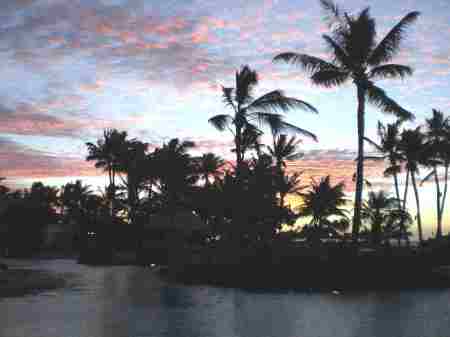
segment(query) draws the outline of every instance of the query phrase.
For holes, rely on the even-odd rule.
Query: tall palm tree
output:
[[[300,65],[311,75],[311,79],[314,84],[326,87],[340,86],[351,79],[355,85],[357,90],[358,107],[357,112],[358,146],[357,171],[353,228],[353,238],[356,242],[361,222],[361,207],[364,177],[364,164],[365,107],[366,101],[378,107],[382,112],[392,114],[404,119],[412,119],[413,115],[388,96],[384,90],[374,84],[374,80],[382,78],[403,78],[414,71],[408,66],[388,63],[398,54],[405,31],[419,16],[419,12],[411,12],[402,19],[391,30],[377,45],[375,41],[376,36],[375,21],[369,14],[369,8],[364,9],[357,16],[341,12],[340,8],[330,0],[321,0],[322,7],[327,11],[332,35],[323,35],[326,44],[333,53],[333,60],[327,61],[310,55],[288,52],[277,55],[274,60]]]
[[[444,185],[442,197],[441,208],[441,217],[443,217],[445,203],[447,195],[448,185],[449,174],[450,160],[450,121],[445,127],[444,132],[445,130],[444,137],[444,142],[445,146],[442,148],[441,155],[441,159],[443,160],[444,170]]]
[[[121,154],[118,160],[119,163],[118,172],[125,174],[125,178],[119,175],[127,191],[127,196],[126,203],[128,207],[128,213],[130,221],[133,225],[136,221],[137,210],[140,204],[140,197],[139,199],[140,192],[144,188],[144,184],[147,177],[147,152],[149,144],[140,141],[136,139],[132,139],[130,140],[125,140]]]
[[[235,87],[222,87],[223,97],[225,104],[231,108],[233,112],[232,114],[219,114],[209,119],[209,122],[220,131],[229,130],[233,135],[235,144],[236,162],[236,173],[239,178],[245,153],[245,149],[242,145],[243,141],[243,134],[245,129],[258,129],[258,127],[269,126],[274,130],[292,130],[296,132],[303,132],[304,130],[286,122],[283,115],[276,112],[285,112],[293,108],[300,108],[308,111],[317,112],[315,108],[307,102],[297,99],[285,96],[281,90],[275,90],[267,93],[257,98],[253,97],[255,87],[258,83],[258,76],[256,72],[246,65],[236,72],[235,83]]]
[[[301,216],[311,217],[307,231],[308,233],[312,233],[314,241],[316,241],[327,231],[335,232],[334,225],[341,222],[335,221],[329,218],[336,217],[343,219],[347,218],[346,211],[343,207],[347,201],[345,197],[344,186],[342,182],[334,186],[331,185],[329,175],[318,182],[313,180],[311,187],[311,190],[303,194],[303,200],[299,210]]]
[[[110,201],[111,215],[115,214],[116,177],[120,164],[120,159],[122,156],[123,151],[126,146],[127,131],[121,132],[115,129],[106,129],[103,133],[103,138],[98,139],[96,143],[86,143],[88,150],[88,155],[86,159],[88,161],[95,161],[95,167],[103,169],[104,171],[108,173],[109,180],[108,193],[108,197]]]
[[[196,170],[195,163],[190,155],[188,151],[195,146],[194,142],[188,141],[181,141],[175,138],[171,140],[160,148],[155,150],[154,155],[155,166],[158,170],[158,187],[166,204],[165,205],[167,209],[172,216],[173,221],[177,207],[185,204],[187,195],[198,178]]]
[[[399,150],[405,158],[406,162],[407,175],[410,175],[416,201],[417,217],[416,215],[417,220],[419,239],[421,244],[423,241],[423,236],[420,207],[420,202],[416,179],[416,175],[419,171],[419,165],[424,163],[425,139],[420,127],[415,128],[417,129],[408,130],[404,130],[401,135],[401,139],[399,145]]]
[[[428,166],[431,166],[432,170],[422,181],[422,183],[433,177],[434,179],[436,190],[437,229],[436,234],[436,238],[442,238],[442,219],[445,199],[445,195],[441,193],[441,189],[438,172],[438,167],[442,165],[447,167],[446,162],[448,151],[447,147],[450,145],[446,136],[446,132],[450,123],[449,119],[444,117],[443,113],[437,110],[433,109],[433,114],[431,118],[425,120],[425,129]],[[445,185],[444,189],[446,189],[447,182],[445,181]],[[448,169],[446,171],[448,175]]]
[[[403,121],[400,120],[394,123],[385,125],[378,121],[377,131],[380,143],[378,144],[366,137],[364,139],[377,149],[376,150],[382,155],[378,157],[370,156],[365,157],[366,159],[387,160],[388,164],[384,172],[384,176],[392,176],[394,181],[395,194],[399,212],[404,209],[401,200],[398,176],[401,171],[401,164],[404,159],[398,149],[400,141],[400,126]],[[406,236],[406,226],[402,230],[407,243],[409,245],[409,239],[407,234]]]

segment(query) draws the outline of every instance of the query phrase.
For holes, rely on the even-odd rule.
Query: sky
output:
[[[0,130],[0,175],[6,177],[8,185],[23,187],[38,179],[55,186],[80,178],[93,185],[104,185],[107,180],[98,177],[101,173],[85,162],[87,141],[94,141],[100,137],[104,128],[116,128],[127,131],[131,136],[156,145],[175,137],[196,141],[199,152],[213,151],[226,157],[230,156],[230,135],[216,131],[207,121],[216,114],[228,112],[222,101],[220,86],[233,86],[234,72],[246,63],[259,72],[260,78],[258,93],[280,88],[289,96],[300,98],[314,105],[319,111],[318,115],[300,111],[289,111],[287,121],[318,134],[319,142],[304,139],[302,146],[305,156],[304,160],[291,164],[289,169],[317,176],[332,174],[335,181],[345,180],[349,193],[353,188],[352,180],[356,145],[356,96],[351,83],[336,89],[323,89],[311,85],[307,76],[298,68],[271,62],[279,52],[292,51],[328,57],[321,35],[327,32],[322,10],[317,0],[92,0],[2,0],[0,4]],[[354,12],[370,6],[372,15],[376,18],[378,37],[382,36],[409,11],[417,10],[421,12],[420,20],[410,29],[395,62],[412,66],[415,70],[414,75],[402,81],[384,80],[378,83],[393,98],[417,116],[414,126],[430,116],[432,107],[450,113],[450,2],[446,0],[371,0],[347,0],[339,2],[346,11]],[[368,106],[366,120],[367,136],[376,138],[376,122],[393,120]],[[378,187],[391,188],[390,182],[382,177],[382,163],[367,163],[368,178]],[[426,222],[433,223],[433,186],[425,186],[422,193]],[[450,230],[450,211],[443,215]]]

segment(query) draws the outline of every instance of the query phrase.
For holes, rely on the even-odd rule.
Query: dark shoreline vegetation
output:
[[[355,196],[352,215],[344,184],[326,176],[306,181],[301,172],[291,173],[287,168],[289,162],[303,158],[300,147],[303,137],[318,141],[316,134],[287,122],[285,113],[298,109],[317,114],[317,109],[305,100],[286,96],[282,90],[274,90],[257,97],[253,94],[259,82],[257,72],[247,65],[237,69],[233,86],[222,87],[222,99],[229,114],[216,115],[208,120],[217,130],[229,133],[234,145],[231,151],[234,160],[227,161],[212,153],[194,156],[195,142],[175,138],[155,148],[136,138],[130,139],[126,131],[107,129],[98,141],[87,143],[88,160],[107,175],[109,183],[98,195],[80,181],[68,183],[59,189],[35,182],[30,189],[11,191],[3,185],[0,190],[3,207],[0,211],[0,246],[5,256],[26,257],[48,250],[79,254],[79,263],[111,265],[116,264],[159,265],[172,278],[188,283],[202,283],[252,288],[335,289],[399,289],[422,287],[450,287],[450,274],[444,267],[449,265],[450,239],[442,230],[450,162],[450,119],[435,108],[422,126],[408,130],[406,123],[414,119],[414,114],[406,110],[374,82],[379,79],[401,79],[414,73],[409,66],[390,63],[398,54],[407,29],[420,17],[418,12],[409,12],[381,39],[376,39],[375,22],[367,8],[356,14],[347,13],[329,0],[321,0],[331,33],[322,37],[333,57],[328,61],[310,55],[288,52],[277,55],[273,61],[295,65],[309,74],[313,85],[332,87],[351,81],[355,85],[357,96],[358,155],[355,161]],[[436,190],[436,237],[426,240],[423,235],[419,189],[427,181],[434,183]],[[364,175],[364,161],[376,160],[385,162],[384,177],[392,177],[394,194],[373,188]],[[365,137],[365,103],[375,106],[396,120],[390,123],[378,122],[378,140]],[[406,197],[413,189],[417,214],[410,215]],[[414,218],[417,222],[418,247],[411,242]],[[377,153],[369,156],[364,150],[365,142]],[[298,230],[293,226],[300,217],[305,224]],[[287,203],[290,196],[298,198],[298,206]],[[271,140],[264,144],[262,136],[267,130]],[[405,186],[398,183],[401,176],[405,177]],[[428,172],[422,180],[419,169]]]

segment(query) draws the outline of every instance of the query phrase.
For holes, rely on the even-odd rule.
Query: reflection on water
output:
[[[258,337],[330,336],[345,337],[393,336],[398,337],[435,337],[448,336],[450,329],[450,291],[419,291],[328,294],[284,292],[274,293],[252,292],[203,286],[187,286],[168,284],[150,270],[132,267],[95,267],[81,266],[70,260],[51,260],[53,261],[14,262],[27,267],[43,268],[61,272],[75,273],[78,286],[31,296],[0,300],[0,337],[160,337],[164,336]]]

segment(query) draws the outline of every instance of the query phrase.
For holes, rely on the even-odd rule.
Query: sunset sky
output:
[[[27,186],[35,179],[58,185],[79,177],[94,185],[104,185],[105,181],[91,164],[84,161],[86,154],[85,141],[96,141],[104,128],[117,128],[154,145],[175,137],[197,141],[199,152],[213,151],[229,158],[231,137],[215,130],[206,121],[215,114],[227,112],[221,100],[220,85],[232,86],[235,69],[247,63],[260,73],[260,92],[282,88],[288,95],[308,101],[319,109],[319,116],[296,110],[289,113],[288,121],[318,134],[319,142],[304,141],[305,160],[291,165],[292,169],[309,171],[313,175],[332,174],[339,180],[345,179],[350,191],[356,145],[356,108],[355,91],[351,83],[343,88],[327,90],[311,86],[307,77],[297,68],[272,63],[272,59],[278,52],[295,51],[326,57],[326,51],[320,35],[328,30],[322,19],[323,13],[317,0],[128,0],[2,0],[0,4],[0,71],[2,78],[0,89],[0,144],[1,174],[11,186]],[[350,13],[371,5],[371,13],[377,20],[379,37],[410,11],[418,9],[422,14],[410,31],[396,62],[412,66],[415,70],[414,76],[403,81],[382,81],[378,84],[403,106],[416,114],[418,124],[436,108],[450,115],[450,0],[371,0],[348,0],[340,2]],[[392,121],[369,106],[366,119],[368,136],[374,137],[377,120]],[[429,223],[434,210],[432,186],[425,186],[423,194],[426,217]],[[368,164],[369,178],[380,186],[390,187],[382,177],[380,164]],[[450,212],[446,212],[446,224],[450,229]]]

